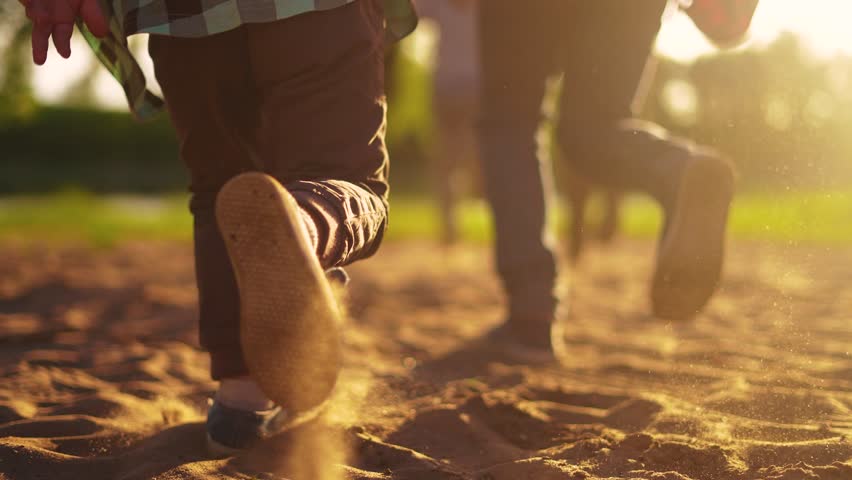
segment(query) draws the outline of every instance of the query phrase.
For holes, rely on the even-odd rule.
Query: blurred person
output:
[[[459,238],[458,206],[462,196],[472,183],[470,176],[471,167],[478,164],[478,147],[475,133],[479,109],[479,42],[477,10],[478,0],[432,0],[418,3],[418,12],[421,18],[432,20],[439,29],[438,47],[435,57],[432,104],[436,139],[430,157],[430,166],[438,202],[442,241],[447,244],[455,243]],[[616,233],[621,194],[614,190],[598,188],[581,175],[562,165],[555,165],[556,186],[566,199],[566,205],[572,213],[567,244],[570,257],[574,260],[579,258],[584,242],[584,233],[587,227],[585,213],[590,196],[599,190],[604,200],[604,216],[596,233],[599,241],[608,242]]]
[[[437,193],[442,232],[441,237],[444,243],[451,244],[458,240],[459,234],[457,207],[464,190],[471,182],[469,173],[477,160],[477,144],[475,130],[476,119],[478,115],[479,85],[477,6],[478,0],[426,0],[418,3],[418,12],[422,18],[430,19],[436,23],[440,32],[433,76],[433,109],[436,140],[430,158],[433,182]]]
[[[45,63],[50,37],[61,55],[68,58],[73,24],[76,20],[98,56],[123,85],[132,111],[141,119],[153,115],[162,103],[145,89],[145,78],[127,47],[126,35],[150,32],[150,53],[180,145],[180,154],[190,173],[201,343],[211,356],[211,375],[220,385],[207,417],[208,444],[213,455],[233,454],[290,425],[293,419],[317,410],[327,399],[337,379],[340,362],[338,323],[340,315],[324,270],[338,278],[345,274],[333,269],[370,256],[378,249],[387,223],[388,161],[385,145],[385,109],[383,62],[385,38],[397,38],[413,30],[417,18],[407,0],[331,0],[320,2],[269,2],[261,0],[226,0],[219,2],[99,2],[95,0],[22,0],[33,25],[32,42],[34,63]]]
[[[485,191],[493,211],[496,233],[496,263],[508,300],[507,318],[489,337],[543,352],[551,350],[551,328],[559,302],[554,290],[557,269],[551,242],[545,231],[546,189],[537,153],[536,136],[542,116],[542,102],[548,76],[564,74],[564,86],[558,106],[559,117],[555,137],[572,169],[598,185],[650,194],[660,205],[664,214],[650,296],[654,314],[665,319],[684,319],[699,313],[714,292],[721,274],[728,209],[733,195],[733,171],[730,163],[714,151],[674,137],[660,127],[634,118],[633,101],[660,26],[666,0],[631,2],[619,0],[572,1],[546,0],[525,3],[522,7],[510,0],[491,0],[480,3],[479,15],[482,80],[480,143]],[[693,5],[715,19],[711,24],[721,26],[729,12],[742,13],[734,0],[694,0]]]
[[[574,171],[559,157],[555,156],[553,165],[554,185],[560,196],[566,212],[570,212],[570,221],[566,227],[563,243],[571,262],[575,264],[579,262],[586,245],[588,235],[593,226],[593,239],[603,244],[610,243],[617,233],[623,197],[622,192],[617,189],[609,188],[603,188],[594,184],[580,174]],[[597,225],[592,225],[587,220],[587,209],[591,200],[595,195],[599,196],[602,202],[602,215]]]

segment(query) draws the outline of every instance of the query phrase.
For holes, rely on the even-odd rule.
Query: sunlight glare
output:
[[[752,45],[761,46],[771,43],[781,32],[788,31],[794,33],[802,39],[804,45],[814,54],[821,57],[829,57],[840,54],[852,56],[852,30],[848,25],[848,19],[852,17],[852,2],[845,0],[811,0],[806,2],[798,0],[763,0],[758,6],[745,47]],[[679,12],[665,18],[656,46],[657,53],[681,62],[689,62],[699,56],[713,53],[716,49],[697,29],[686,14]]]
[[[790,31],[801,37],[804,46],[818,56],[829,57],[840,54],[852,56],[852,29],[848,25],[848,19],[852,17],[852,0],[764,0],[759,5],[744,49],[752,45],[759,47],[771,43],[781,32]],[[682,62],[689,62],[700,56],[714,53],[716,50],[683,12],[666,15],[657,41],[656,52],[661,55]],[[69,60],[62,59],[52,50],[47,66],[35,68],[34,81],[37,98],[46,103],[55,103],[60,101],[71,79],[78,77],[93,58],[83,41],[78,36],[73,47],[77,53]],[[98,101],[103,107],[121,109],[126,108],[120,87],[103,71],[99,76],[96,83]],[[160,92],[153,77],[152,63],[146,52],[147,38],[140,36],[132,40],[139,46],[135,50],[153,90]],[[434,40],[434,32],[428,22],[422,22],[426,34],[415,36],[421,43],[407,45],[418,53],[426,52],[430,42]]]

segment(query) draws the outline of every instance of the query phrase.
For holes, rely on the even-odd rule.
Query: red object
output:
[[[686,12],[691,18],[697,27],[716,45],[722,47],[730,47],[742,42],[749,28],[759,0],[693,0],[690,6],[686,8]]]

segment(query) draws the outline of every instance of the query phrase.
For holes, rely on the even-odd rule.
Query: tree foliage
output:
[[[852,60],[846,57],[819,59],[803,48],[797,36],[785,33],[765,48],[728,52],[699,59],[691,65],[663,62],[658,73],[646,114],[666,126],[703,143],[710,144],[729,154],[737,164],[746,185],[792,188],[834,188],[852,186],[852,170],[847,159],[852,157],[852,142],[847,132],[852,122]],[[676,106],[666,91],[674,82],[687,82],[694,98],[694,111],[689,115],[678,115]]]

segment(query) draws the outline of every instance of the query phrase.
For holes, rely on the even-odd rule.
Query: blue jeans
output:
[[[485,191],[492,208],[496,230],[496,265],[508,296],[510,321],[546,321],[552,317],[557,303],[553,288],[557,271],[556,260],[545,231],[547,178],[539,158],[536,134],[543,118],[542,103],[548,77],[564,73],[564,88],[559,102],[556,138],[573,170],[600,185],[648,193],[665,203],[674,196],[678,171],[689,157],[689,143],[671,137],[659,127],[634,120],[634,107],[642,98],[637,95],[660,24],[666,0],[631,1],[615,0],[538,0],[519,6],[515,0],[488,0],[479,3],[482,77],[480,139]]]

